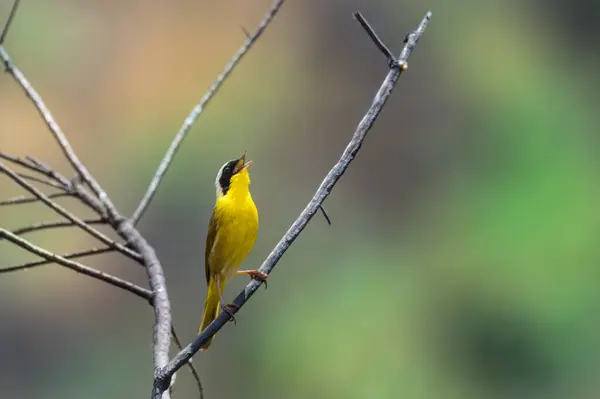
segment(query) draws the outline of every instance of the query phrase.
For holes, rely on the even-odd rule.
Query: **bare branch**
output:
[[[15,265],[10,266],[0,269],[0,274],[23,271],[33,268],[50,264],[55,263],[53,260],[43,260],[41,261],[36,261]],[[88,250],[70,253],[59,256],[65,259],[72,259],[77,258],[97,255],[105,253],[114,252],[115,248],[105,247],[103,248],[95,248]]]
[[[54,202],[46,195],[30,184],[17,174],[0,162],[0,172],[5,174],[26,190],[39,199],[56,212],[70,221],[94,237],[98,239],[107,245],[112,247],[129,257],[137,261],[142,260],[141,255],[135,252],[121,244],[114,241],[100,232],[87,225],[80,219],[66,210],[62,207]]]
[[[80,263],[72,261],[57,255],[37,246],[5,229],[0,228],[0,238],[5,238],[18,246],[38,256],[66,267],[77,272],[102,281],[132,293],[137,296],[150,301],[152,300],[152,292],[127,281],[84,265]]]
[[[23,195],[19,196],[0,201],[0,206],[11,205],[18,205],[23,204],[34,203],[40,201],[38,197],[27,197]],[[60,193],[55,193],[47,194],[48,198],[53,198],[68,197],[73,195],[69,193],[62,192]]]
[[[400,66],[405,65],[432,15],[428,12],[415,32],[411,33],[398,59],[391,65],[387,75],[373,100],[372,104],[359,124],[353,136],[340,159],[329,172],[306,207],[262,264],[259,270],[264,273],[269,274],[287,250],[302,232],[348,167],[359,151],[367,134],[370,130],[392,92],[401,74],[406,69]],[[203,344],[226,324],[231,316],[226,312],[221,312],[217,318],[165,367],[158,372],[154,384],[153,399],[158,399],[163,391],[167,389],[172,375],[187,362],[200,348]],[[243,306],[258,289],[263,282],[254,278],[234,300],[236,307],[231,309],[234,314]]]
[[[283,4],[285,0],[276,0],[264,17],[252,35],[249,35],[246,41],[238,51],[236,52],[223,71],[202,98],[200,102],[192,110],[186,118],[176,135],[160,164],[143,198],[134,213],[131,219],[134,225],[138,223],[152,200],[173,159],[190,129],[204,110],[208,104],[243,57],[250,49],[259,38],[267,27],[272,21]]]
[[[164,274],[162,267],[154,250],[133,225],[131,221],[126,220],[118,225],[118,233],[124,237],[140,252],[145,264],[150,288],[154,294],[153,303],[155,318],[153,341],[153,350],[155,370],[155,379],[157,372],[163,368],[169,362],[169,349],[171,341],[171,334],[172,318]],[[169,399],[164,396],[171,396],[164,393],[161,399]]]
[[[6,37],[12,22],[13,21],[20,2],[20,0],[15,0],[7,21],[0,36],[0,45],[2,45]]]
[[[70,227],[76,226],[75,222],[69,221],[64,221],[51,221],[38,223],[33,225],[20,228],[12,231],[13,234],[17,235],[21,235],[37,231],[57,228]],[[87,225],[100,224],[106,224],[107,222],[102,219],[85,219],[81,221]]]

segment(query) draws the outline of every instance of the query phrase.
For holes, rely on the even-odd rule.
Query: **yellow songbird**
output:
[[[218,316],[220,306],[224,311],[230,313],[229,307],[234,305],[221,306],[223,302],[222,294],[226,284],[235,274],[244,274],[266,280],[267,275],[256,270],[237,270],[253,248],[258,230],[258,212],[249,190],[250,180],[248,169],[252,161],[245,162],[246,152],[239,158],[229,161],[222,166],[216,177],[216,203],[210,221],[206,239],[205,256],[205,271],[208,288],[205,303],[205,307],[199,333],[203,330]],[[201,349],[206,350],[212,342],[212,337]]]

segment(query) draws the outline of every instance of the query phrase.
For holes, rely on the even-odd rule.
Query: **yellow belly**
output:
[[[258,232],[258,213],[255,204],[249,194],[248,198],[242,201],[229,199],[225,197],[218,200],[214,211],[214,215],[218,226],[213,246],[210,254],[208,258],[208,263],[211,274],[219,274],[227,280],[233,276],[253,248]]]

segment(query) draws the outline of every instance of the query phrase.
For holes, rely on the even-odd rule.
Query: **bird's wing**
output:
[[[205,272],[207,283],[208,285],[210,278],[210,273],[209,258],[218,233],[218,221],[214,210],[209,223],[209,226],[206,238],[205,255]]]

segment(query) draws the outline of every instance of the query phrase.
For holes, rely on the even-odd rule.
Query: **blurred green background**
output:
[[[268,30],[194,126],[140,226],[157,251],[165,269],[175,324],[187,343],[197,332],[205,294],[203,263],[204,237],[214,201],[214,177],[220,165],[247,149],[254,163],[252,192],[260,211],[260,235],[244,268],[257,268],[299,213],[347,143],[387,71],[385,61],[350,14],[359,8],[390,47],[399,52],[404,36],[431,9],[434,16],[393,95],[358,156],[326,202],[333,226],[318,215],[280,262],[269,283],[217,337],[211,350],[195,357],[208,398],[597,398],[600,394],[600,267],[600,177],[598,93],[600,3],[584,1],[491,1],[289,0]],[[179,125],[245,38],[240,26],[252,31],[270,4],[270,0],[86,2],[40,0],[23,2],[6,43],[8,52],[45,99],[77,151],[123,213],[131,214]],[[0,386],[6,398],[145,398],[151,389],[151,309],[133,296],[54,265],[0,277]],[[35,155],[65,172],[69,170],[49,132],[19,88],[6,73],[0,76],[0,148],[14,155]],[[99,245],[80,232],[72,229],[27,236],[35,243],[61,253]],[[38,204],[0,208],[0,224],[6,229],[57,218]],[[119,255],[104,255],[85,263],[145,285],[145,271]],[[185,368],[178,375],[175,398],[198,397],[192,377]],[[5,243],[0,243],[0,262],[6,266],[32,257]],[[6,177],[0,179],[2,199],[21,193]],[[229,285],[225,296],[233,298],[248,281],[240,276]],[[1,0],[0,22],[7,16],[13,0]],[[61,203],[85,216],[90,213],[64,198]]]

